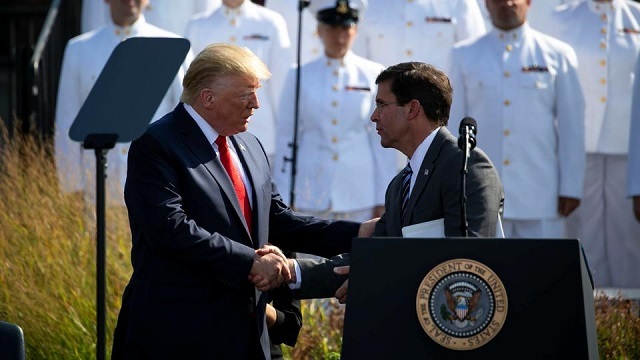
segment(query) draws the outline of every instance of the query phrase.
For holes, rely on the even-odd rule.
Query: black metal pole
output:
[[[94,149],[96,160],[96,230],[97,234],[96,241],[96,313],[97,320],[96,327],[97,338],[96,347],[96,360],[106,360],[106,281],[105,260],[106,256],[105,223],[106,214],[105,185],[107,162],[107,155],[108,150],[114,147],[118,138],[118,134],[90,134],[85,137],[83,144],[84,149]]]
[[[295,183],[297,168],[297,159],[299,115],[300,81],[301,54],[303,9],[310,4],[310,1],[304,0],[300,0],[298,8],[298,18],[297,41],[296,64],[296,78],[294,108],[294,117],[293,140],[289,145],[291,148],[291,157],[289,158],[285,157],[285,163],[290,160],[291,164],[290,199],[290,207],[295,209]]]
[[[466,192],[466,178],[468,170],[467,166],[470,153],[469,144],[469,135],[467,131],[464,131],[464,133],[460,135],[465,137],[463,138],[464,144],[464,155],[462,163],[462,167],[460,172],[461,176],[460,187],[460,228],[462,237],[468,237],[468,225],[466,213],[466,205],[467,201]]]
[[[96,162],[96,206],[97,228],[96,259],[97,303],[96,307],[97,317],[97,341],[96,356],[97,360],[105,360],[106,336],[106,304],[105,300],[106,296],[106,283],[105,260],[106,247],[105,234],[105,219],[106,209],[105,198],[106,156],[107,150],[100,148],[95,148]]]

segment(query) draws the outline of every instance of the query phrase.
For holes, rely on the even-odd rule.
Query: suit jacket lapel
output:
[[[186,111],[182,105],[178,105],[181,115],[186,119],[180,121],[181,125],[181,131],[184,138],[185,145],[191,150],[194,155],[204,166],[209,172],[228,198],[234,209],[238,218],[243,224],[249,238],[251,237],[245,220],[242,214],[239,202],[232,183],[228,175],[221,162],[217,159],[217,155],[196,123]]]
[[[414,172],[413,176],[416,176],[414,187],[411,193],[407,206],[407,213],[401,225],[406,226],[411,224],[410,219],[417,202],[421,195],[424,191],[431,177],[436,166],[436,162],[440,153],[441,148],[446,138],[448,131],[443,125],[435,136],[430,146],[429,147],[418,172]]]

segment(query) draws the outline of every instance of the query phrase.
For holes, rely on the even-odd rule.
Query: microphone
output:
[[[465,117],[460,121],[459,131],[458,146],[461,150],[465,151],[467,150],[467,146],[465,143],[468,139],[468,150],[473,150],[476,145],[477,121],[471,117]]]

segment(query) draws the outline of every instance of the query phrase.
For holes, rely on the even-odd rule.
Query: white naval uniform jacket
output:
[[[598,3],[592,0],[568,4],[558,8],[553,14],[553,25],[546,32],[571,45],[575,50],[579,63],[578,74],[585,96],[586,107],[585,118],[586,141],[585,146],[587,153],[618,155],[627,154],[632,100],[632,89],[635,73],[635,64],[640,52],[640,4],[623,0],[614,0],[610,3]]]
[[[383,148],[370,117],[375,107],[376,86],[375,78],[385,67],[349,52],[342,60],[332,59],[322,56],[302,66],[300,91],[298,141],[298,153],[295,206],[303,210],[345,212],[365,209],[384,204],[384,196],[387,185],[396,173],[395,159],[397,151]],[[287,145],[292,141],[295,103],[295,70],[291,69],[287,79],[278,113],[278,131],[279,135],[274,178],[285,201],[289,203],[291,167],[290,162],[283,166],[283,156],[291,157],[291,148]]]
[[[484,21],[476,0],[411,0],[393,1],[393,5],[389,0],[368,0],[368,8],[365,15],[359,24],[359,33],[353,50],[357,54],[387,66],[409,61],[419,61],[429,63],[447,72],[450,60],[450,50],[455,42],[483,35],[485,31]]]
[[[631,116],[631,124],[629,136],[628,173],[627,180],[627,191],[629,196],[640,196],[640,113],[640,84],[640,76],[636,76],[634,80],[633,91],[633,99],[637,100],[633,102]],[[639,56],[635,69],[636,74],[640,74],[640,58]]]
[[[317,20],[307,6],[302,13],[301,49],[300,54],[300,63],[304,64],[313,59],[323,54],[323,45],[317,31]],[[294,54],[293,64],[295,64],[298,39],[298,10],[299,0],[266,0],[264,6],[279,13],[285,19]]]
[[[485,150],[497,168],[505,190],[504,218],[509,219],[549,219],[557,217],[558,195],[581,199],[585,167],[584,138],[584,101],[577,74],[577,61],[574,51],[566,44],[532,29],[526,24],[508,33],[495,29],[479,39],[456,44],[452,52],[452,70],[450,76],[454,93],[449,128],[457,133],[459,120],[466,116],[474,117],[478,124],[477,138],[478,146]]]
[[[147,23],[142,15],[131,27],[121,28],[112,23],[93,31],[79,35],[68,42],[64,54],[59,82],[56,106],[55,127],[55,158],[61,187],[64,192],[84,191],[92,198],[95,188],[95,156],[92,150],[84,150],[81,143],[71,140],[68,134],[71,126],[112,52],[121,41],[131,37],[179,37],[176,34],[166,31]],[[107,161],[107,198],[122,202],[124,182],[126,175],[126,165],[129,143],[117,143],[115,147],[108,152]],[[189,53],[153,117],[151,121],[156,120],[173,109],[177,104],[182,91],[182,79],[193,56]]]
[[[236,8],[229,8],[224,4],[211,13],[195,16],[188,24],[186,34],[195,53],[199,52],[211,43],[231,43],[249,48],[267,65],[272,74],[271,78],[263,83],[257,92],[260,107],[251,118],[248,130],[259,138],[267,154],[271,157],[275,152],[276,131],[275,133],[276,121],[275,112],[284,79],[294,59],[291,45],[284,19],[276,12],[246,0]]]

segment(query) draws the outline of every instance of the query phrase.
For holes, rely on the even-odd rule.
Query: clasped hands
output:
[[[255,251],[254,264],[248,279],[254,284],[259,291],[267,291],[280,286],[283,283],[296,283],[296,277],[294,260],[286,258],[279,248],[272,245],[266,245]],[[335,294],[340,303],[346,303],[348,284],[348,279],[344,284],[339,288]],[[335,273],[343,275],[349,275],[349,265],[334,268]]]
[[[284,283],[296,282],[295,273],[295,266],[292,259],[288,259],[278,247],[271,245],[265,245],[255,251],[254,260],[249,276],[249,280],[254,283],[257,289],[261,291],[267,291],[280,286]]]

